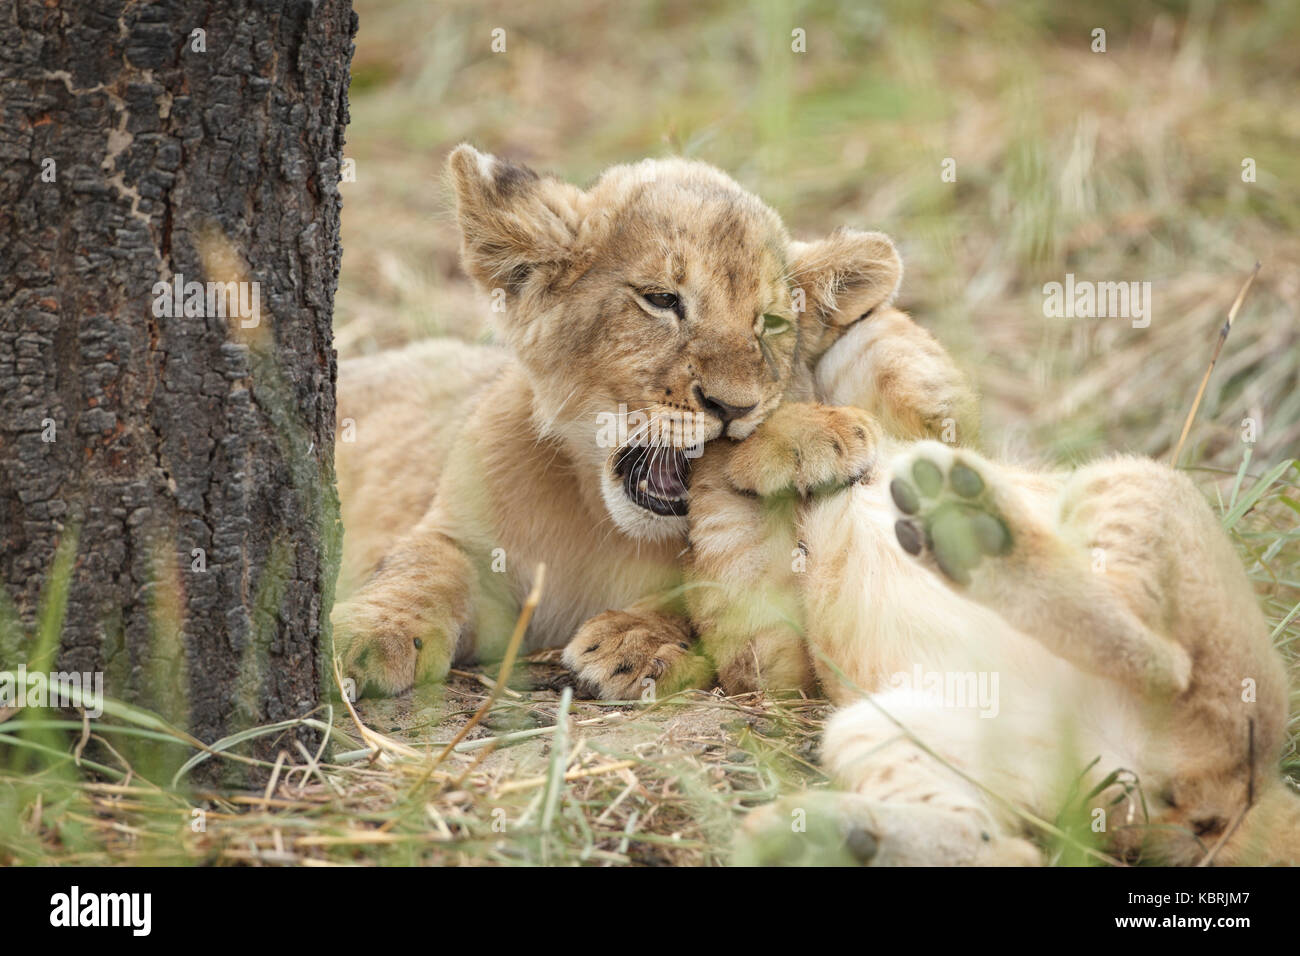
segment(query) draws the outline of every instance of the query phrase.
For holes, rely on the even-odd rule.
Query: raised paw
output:
[[[1013,546],[1013,538],[1006,522],[995,505],[990,487],[973,459],[938,443],[928,442],[919,446],[917,452],[897,466],[890,487],[891,498],[901,515],[895,524],[895,533],[901,547],[910,554],[932,562],[944,576],[959,585],[969,585],[972,573],[984,558],[1009,554]]]
[[[738,446],[729,459],[727,476],[732,485],[739,490],[766,496],[794,491],[802,495],[847,486],[869,475],[874,464],[881,435],[880,428],[872,415],[858,408],[829,406],[812,403],[786,403],[774,411],[752,436]]]
[[[672,692],[662,685],[671,671],[676,676],[687,662],[694,641],[688,625],[683,619],[655,612],[607,611],[587,621],[565,647],[561,660],[576,676],[580,695],[593,699],[616,700],[653,699],[658,693]]]
[[[392,613],[366,603],[347,602],[336,606],[331,618],[337,649],[341,655],[341,668],[344,680],[351,683],[343,689],[353,697],[398,695],[417,683],[444,679],[450,665],[450,650],[443,629],[426,625],[400,613]]]

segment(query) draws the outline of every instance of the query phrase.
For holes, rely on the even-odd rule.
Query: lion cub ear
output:
[[[507,162],[463,144],[452,151],[448,159],[448,170],[457,201],[457,215],[462,234],[462,259],[469,274],[486,290],[503,287],[509,294],[518,294],[533,275],[544,274],[551,278],[571,260],[581,222],[580,207],[582,192],[577,188],[549,177],[542,177],[526,166]]]
[[[891,301],[901,282],[903,268],[900,256],[890,238],[882,233],[842,229],[817,242],[792,242],[790,274],[796,290],[802,290],[805,308],[800,320],[807,339],[814,345],[823,338],[822,347],[828,347],[840,332],[878,307]]]

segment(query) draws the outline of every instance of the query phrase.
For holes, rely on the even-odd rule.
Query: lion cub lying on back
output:
[[[691,541],[697,580],[689,592],[704,651],[727,660],[745,647],[757,679],[775,687],[799,686],[807,664],[805,636],[823,687],[844,708],[828,723],[822,759],[842,791],[795,796],[755,814],[741,858],[750,862],[855,860],[880,864],[1003,864],[1041,861],[1023,818],[988,791],[1048,821],[1075,814],[1105,852],[1171,864],[1197,863],[1216,847],[1216,863],[1300,862],[1300,799],[1276,771],[1288,717],[1288,680],[1249,581],[1215,516],[1186,476],[1151,461],[1123,456],[1059,474],[1003,466],[950,443],[897,441],[877,430],[876,467],[844,491],[809,496],[797,470],[803,448],[839,439],[833,431],[782,429],[780,408],[748,442],[707,455],[695,471]],[[820,362],[817,385],[828,401],[871,407],[878,382],[869,367],[871,327],[851,328]],[[951,689],[993,686],[993,700],[952,696]],[[808,815],[807,833],[791,829],[797,810]],[[792,569],[791,548],[807,558]]]

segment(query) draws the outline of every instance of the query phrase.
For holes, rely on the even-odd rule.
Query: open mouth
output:
[[[665,445],[636,445],[625,447],[618,452],[613,466],[614,474],[622,479],[624,492],[629,499],[639,506],[661,516],[682,516],[688,513],[690,461],[683,449]]]

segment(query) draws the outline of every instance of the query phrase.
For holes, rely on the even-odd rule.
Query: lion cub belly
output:
[[[1115,760],[1136,760],[1141,748],[1138,715],[1114,683],[1079,670],[1006,622],[999,613],[963,597],[936,575],[916,567],[897,545],[887,480],[880,478],[812,505],[804,516],[800,532],[809,552],[804,590],[810,638],[855,687],[848,687],[834,672],[823,666],[823,682],[829,694],[842,705],[860,698],[858,693],[908,689],[923,696],[939,689],[973,689],[986,696],[963,701],[943,700],[941,707],[957,706],[991,719],[975,721],[987,742],[997,736],[1069,725],[1092,741],[1105,741]]]

